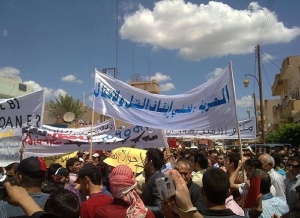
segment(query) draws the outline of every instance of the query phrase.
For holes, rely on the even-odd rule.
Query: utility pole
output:
[[[259,85],[260,103],[260,107],[261,125],[261,140],[264,145],[265,143],[265,124],[264,115],[263,98],[262,82],[261,67],[260,49],[260,45],[257,45],[257,49],[258,67],[258,71],[259,81],[258,79]]]

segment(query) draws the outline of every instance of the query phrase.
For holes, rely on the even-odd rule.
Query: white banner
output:
[[[20,156],[19,151],[21,143],[22,137],[20,136],[14,136],[12,137],[0,138],[0,167],[4,167],[11,163],[20,161]]]
[[[174,130],[165,130],[165,133],[166,137],[173,137],[198,138],[219,139],[238,139],[238,135],[236,126],[226,126],[222,125],[216,128],[208,128],[200,130],[191,130],[193,129],[186,130],[182,130],[178,131]],[[241,139],[256,139],[256,118],[254,117],[248,117],[250,118],[241,119],[239,120],[239,124],[241,135]]]
[[[47,125],[43,125],[42,129],[54,132],[54,133],[58,133],[70,135],[79,135],[88,136],[92,135],[91,132],[91,127],[73,128],[60,128]],[[100,135],[105,133],[107,134],[115,131],[115,123],[113,119],[110,119],[108,120],[93,126],[93,135]]]
[[[235,110],[235,97],[231,72],[228,65],[219,76],[183,94],[170,96],[153,94],[148,92],[131,86],[121,81],[102,73],[96,72],[95,77],[95,88],[94,92],[95,98],[95,110],[101,114],[116,118],[132,124],[154,128],[179,130],[186,129],[196,129],[217,128],[220,126],[234,126],[237,124]]]
[[[25,125],[41,127],[42,125],[43,116],[44,98],[44,90],[40,90],[29,94],[14,98],[6,99],[0,99],[0,129],[15,128],[21,128]]]
[[[22,145],[24,149],[24,156],[26,157],[34,155],[42,157],[64,154],[69,152],[82,150],[83,151],[88,151],[90,148],[90,144],[89,140],[81,136],[63,134],[63,137],[57,137],[57,133],[42,129],[35,130],[35,134],[27,128],[25,136],[22,141]],[[132,126],[107,134],[99,135],[93,137],[93,150],[112,150],[116,148],[123,147],[149,148],[152,147],[166,147],[164,136],[162,130],[153,129],[139,126]]]

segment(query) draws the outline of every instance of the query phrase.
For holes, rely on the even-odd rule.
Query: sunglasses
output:
[[[291,164],[287,164],[288,167],[298,168],[300,165],[299,164],[297,165]]]

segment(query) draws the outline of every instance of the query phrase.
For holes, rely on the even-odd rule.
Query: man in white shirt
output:
[[[279,196],[286,200],[285,190],[285,186],[282,175],[281,175],[277,172],[274,169],[275,162],[272,156],[266,153],[262,154],[261,154],[258,159],[262,164],[262,170],[268,173],[271,179],[271,183],[275,188],[276,192],[276,196]]]

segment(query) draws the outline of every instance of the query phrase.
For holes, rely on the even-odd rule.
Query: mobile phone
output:
[[[170,175],[166,176],[156,179],[155,182],[157,186],[160,197],[163,200],[167,199],[175,195],[176,191],[174,183]]]

